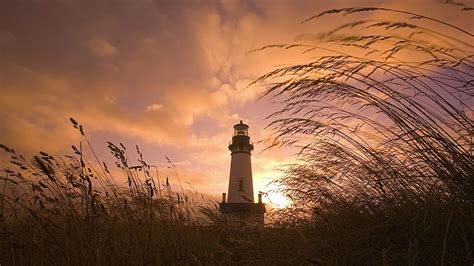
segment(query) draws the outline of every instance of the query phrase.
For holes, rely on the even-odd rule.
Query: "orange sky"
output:
[[[301,54],[271,50],[248,54],[250,50],[273,43],[291,43],[298,35],[326,30],[340,23],[340,17],[325,18],[300,25],[301,21],[326,9],[356,6],[384,6],[419,12],[450,21],[467,29],[473,29],[473,20],[455,17],[454,6],[443,5],[440,1],[288,1],[247,1],[227,0],[203,1],[115,0],[111,1],[35,0],[12,0],[0,2],[0,142],[28,155],[41,150],[56,154],[70,154],[70,145],[79,142],[79,137],[69,123],[69,116],[83,124],[101,158],[111,160],[106,147],[106,141],[121,142],[132,149],[137,143],[150,164],[165,165],[165,154],[175,162],[182,179],[204,193],[226,192],[230,157],[227,146],[231,137],[233,124],[242,119],[250,125],[250,134],[255,142],[264,138],[270,133],[262,128],[268,123],[263,119],[277,107],[266,100],[259,100],[263,87],[244,88],[254,79],[279,64],[298,61]],[[254,180],[255,192],[269,189],[264,186],[270,179],[279,176],[278,166],[295,160],[290,150],[273,150],[261,153],[264,145],[257,143],[253,157]],[[473,1],[462,1],[470,6]]]

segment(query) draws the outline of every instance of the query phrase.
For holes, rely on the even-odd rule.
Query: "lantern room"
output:
[[[230,142],[228,147],[232,154],[237,153],[246,153],[250,154],[254,147],[253,144],[248,135],[248,130],[249,126],[245,124],[241,120],[239,124],[234,125],[234,134],[232,138],[232,141]]]

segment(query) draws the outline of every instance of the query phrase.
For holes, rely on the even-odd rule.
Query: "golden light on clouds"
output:
[[[98,1],[90,4],[80,1],[3,1],[0,5],[4,15],[0,16],[0,142],[29,155],[40,150],[61,154],[70,153],[69,147],[80,139],[69,127],[68,119],[73,116],[82,123],[101,156],[108,157],[105,141],[122,142],[131,147],[138,143],[151,164],[163,163],[165,155],[173,159],[181,170],[182,178],[203,192],[216,194],[226,190],[230,159],[227,146],[232,134],[232,126],[241,119],[250,124],[250,133],[254,142],[269,137],[269,132],[262,130],[268,122],[265,117],[277,108],[267,100],[258,100],[265,87],[247,86],[258,77],[278,65],[308,58],[299,52],[271,50],[249,53],[250,51],[269,44],[293,42],[297,37],[330,29],[335,24],[327,18],[303,24],[303,20],[326,9],[353,6],[386,6],[428,12],[439,18],[446,18],[468,29],[473,29],[473,22],[455,18],[448,12],[449,8],[436,1],[217,1]],[[257,144],[253,156],[255,183],[255,191],[276,190],[266,184],[281,173],[275,169],[294,160],[293,152],[286,150],[273,150],[262,152],[265,144]],[[283,206],[289,203],[282,194],[275,194],[271,200]],[[367,17],[366,19],[390,19],[386,17]]]

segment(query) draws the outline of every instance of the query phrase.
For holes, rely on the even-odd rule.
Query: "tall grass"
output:
[[[216,203],[205,205],[198,203],[195,191],[187,192],[179,184],[180,180],[173,180],[159,173],[157,168],[147,163],[137,146],[138,165],[134,165],[130,160],[125,145],[108,143],[108,148],[116,160],[112,167],[101,161],[96,155],[81,125],[72,118],[72,124],[82,136],[82,144],[72,147],[73,156],[55,157],[43,152],[28,160],[11,148],[4,145],[0,146],[11,158],[11,165],[2,170],[0,202],[0,264],[11,265],[153,265],[252,264],[299,263],[306,262],[307,256],[299,243],[305,243],[298,232],[282,228],[264,230],[257,228],[232,228],[215,224],[219,217]],[[116,182],[121,179],[126,181],[126,186]],[[170,168],[174,167],[173,163],[167,158]],[[173,191],[173,187],[178,187],[178,192]],[[287,243],[292,243],[290,250]]]
[[[327,261],[339,264],[372,262],[394,264],[461,264],[474,262],[474,166],[473,162],[474,106],[474,37],[472,33],[448,22],[422,15],[400,10],[368,7],[327,10],[305,21],[309,23],[322,16],[336,15],[343,16],[372,12],[397,15],[397,21],[358,20],[342,24],[324,33],[303,35],[297,38],[305,43],[272,45],[261,48],[300,49],[311,57],[304,63],[280,67],[260,77],[255,83],[268,86],[265,96],[281,102],[282,108],[268,117],[271,121],[268,127],[277,132],[267,140],[270,147],[288,146],[298,148],[300,163],[289,165],[284,177],[276,181],[294,202],[293,207],[282,211],[283,225],[302,226],[312,232],[317,240],[312,247]],[[468,17],[473,10],[464,6],[459,15]]]
[[[111,170],[106,163],[99,161],[82,128],[75,120],[71,119],[73,126],[79,130],[86,146],[72,147],[74,155],[61,158],[56,158],[44,152],[28,160],[7,146],[1,146],[11,157],[11,163],[16,169],[10,167],[3,170],[2,216],[0,246],[0,263],[15,264],[138,264],[175,262],[188,259],[208,250],[207,235],[191,228],[204,223],[197,212],[196,201],[183,191],[177,193],[172,190],[169,180],[159,176],[158,171],[144,161],[142,154],[137,145],[138,165],[132,166],[122,143],[118,146],[109,142],[108,147],[116,159],[115,166],[119,171]],[[129,186],[123,187],[116,184],[117,176],[121,172],[126,179]],[[86,155],[86,147],[92,156],[92,161]]]

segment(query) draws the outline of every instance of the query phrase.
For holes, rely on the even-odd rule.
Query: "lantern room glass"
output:
[[[234,132],[234,136],[248,136],[248,130],[246,129],[235,129]]]

